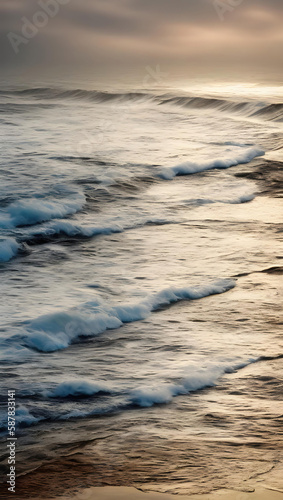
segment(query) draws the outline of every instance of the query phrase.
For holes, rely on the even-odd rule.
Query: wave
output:
[[[15,239],[10,237],[11,238],[0,239],[0,263],[7,262],[17,255],[17,254],[20,249],[20,245]]]
[[[251,116],[257,117],[261,117],[269,119],[269,120],[282,121],[283,117],[283,104],[281,103],[275,103],[263,107],[263,108],[259,109],[252,114]]]
[[[228,196],[225,200],[219,199],[197,198],[188,200],[181,202],[183,203],[191,205],[204,205],[217,203],[230,204],[242,204],[247,203],[251,201],[255,198],[255,194],[253,193],[245,193],[247,194],[243,194],[238,197],[229,199]]]
[[[18,427],[34,425],[43,420],[68,420],[72,418],[85,418],[95,415],[102,415],[129,410],[134,407],[148,408],[155,405],[168,404],[177,396],[188,395],[197,391],[216,386],[224,375],[234,373],[254,363],[282,359],[283,354],[272,356],[263,356],[245,359],[217,359],[201,367],[197,364],[193,363],[186,367],[182,378],[177,383],[169,383],[158,381],[153,385],[144,384],[135,388],[125,387],[124,382],[121,387],[112,386],[105,382],[94,382],[87,378],[66,380],[60,383],[53,389],[45,390],[39,394],[40,398],[48,398],[67,399],[71,400],[106,395],[113,396],[116,400],[112,398],[102,405],[95,404],[94,408],[83,410],[79,407],[63,414],[57,412],[51,413],[45,410],[40,409],[38,403],[34,409],[28,409],[20,403],[16,410]],[[34,397],[35,393],[25,392],[24,396],[17,390],[19,400],[23,397]],[[0,424],[0,431],[5,430],[6,421],[4,414]]]
[[[192,371],[193,373],[186,377],[178,384],[163,384],[159,387],[145,386],[136,389],[131,392],[130,401],[134,405],[142,407],[150,407],[156,404],[167,404],[171,402],[173,398],[180,395],[184,395],[206,388],[215,386],[215,385],[219,378],[225,374],[234,372],[256,362],[259,358],[254,359],[249,359],[248,361],[230,365],[221,363],[213,366],[208,366],[207,368],[199,369],[197,367],[193,367]]]
[[[25,96],[37,99],[48,99],[46,100],[58,99],[62,100],[69,99],[81,101],[91,101],[103,103],[116,101],[125,102],[152,101],[160,105],[173,105],[187,109],[215,111],[241,115],[250,118],[258,118],[265,119],[269,121],[282,121],[283,117],[283,103],[265,103],[261,101],[235,101],[225,98],[217,98],[182,95],[175,95],[168,93],[159,95],[148,92],[111,92],[94,90],[70,89],[42,88],[38,87],[19,90],[4,90],[0,91],[0,95],[5,96]],[[11,102],[7,104],[11,106]]]
[[[1,91],[0,95],[5,95],[26,96],[41,99],[62,99],[85,100],[99,102],[107,102],[117,100],[123,101],[147,99],[152,96],[148,93],[140,92],[111,92],[94,90],[72,89],[43,88],[39,87],[37,88],[9,91]]]
[[[203,110],[210,110],[224,112],[234,114],[239,114],[246,117],[253,118],[263,118],[267,120],[278,121],[282,121],[283,117],[283,103],[267,104],[261,102],[251,101],[237,102],[221,98],[221,99],[216,98],[177,96],[172,96],[174,97],[163,98],[159,104],[172,104],[183,108]]]
[[[77,309],[42,316],[26,324],[25,327],[26,331],[25,340],[27,346],[42,352],[53,352],[67,348],[73,341],[78,341],[80,337],[95,337],[107,330],[120,328],[125,323],[139,321],[145,319],[154,311],[159,309],[163,306],[168,305],[183,300],[194,300],[203,298],[211,295],[224,293],[235,287],[235,281],[229,280],[222,280],[205,286],[188,287],[176,289],[174,288],[169,288],[150,296],[146,299],[137,304],[121,305],[109,308],[99,304],[90,302]]]
[[[52,391],[46,393],[49,398],[62,398],[75,397],[92,396],[101,393],[107,393],[111,392],[109,388],[106,384],[100,383],[96,383],[84,379],[80,380],[73,380],[65,381],[57,385],[57,387]]]
[[[22,226],[32,225],[53,219],[66,217],[68,215],[72,215],[81,210],[85,202],[85,196],[79,193],[68,198],[58,200],[33,198],[21,200],[14,202],[4,209],[0,210],[0,228],[9,229]]]
[[[148,408],[155,405],[168,404],[172,402],[173,398],[182,395],[186,395],[207,388],[215,386],[219,379],[226,374],[233,373],[253,363],[257,362],[261,358],[251,358],[245,361],[230,363],[218,363],[215,365],[211,364],[205,368],[199,368],[196,366],[192,366],[187,369],[194,373],[183,378],[179,384],[169,383],[162,383],[151,386],[145,385],[131,390],[121,403],[103,408],[97,408],[85,411],[79,410],[75,410],[67,414],[59,416],[60,420],[67,420],[71,418],[84,418],[89,417],[95,414],[103,413],[103,414],[115,411],[121,411],[129,409],[134,406],[144,408]]]
[[[22,405],[20,405],[16,410],[16,419],[17,425],[25,426],[29,426],[38,423],[43,418],[38,418],[32,415],[28,409]]]
[[[120,224],[114,222],[100,226],[92,226],[76,224],[70,221],[61,220],[48,223],[37,229],[29,231],[23,238],[27,243],[32,245],[35,244],[48,242],[63,235],[72,238],[90,238],[101,235],[107,235],[117,233],[121,233],[127,230],[135,229],[147,225],[164,225],[173,223],[173,221],[164,219],[148,219],[129,224],[122,220]]]
[[[78,408],[64,414],[57,414],[50,418],[58,420],[68,420],[72,418],[85,418],[94,415],[101,415],[128,410],[136,406],[144,408],[148,408],[155,405],[168,404],[176,397],[182,395],[186,395],[207,388],[215,386],[221,377],[226,374],[230,374],[242,369],[251,364],[261,360],[261,358],[251,358],[247,360],[235,361],[217,361],[217,363],[210,363],[206,366],[201,368],[194,364],[188,366],[186,370],[189,374],[184,376],[179,383],[172,383],[156,382],[154,386],[145,385],[132,389],[124,388],[120,391],[117,389],[111,389],[104,384],[98,384],[85,379],[74,381],[65,382],[57,386],[54,391],[46,393],[47,397],[66,398],[75,398],[90,397],[104,393],[118,396],[115,401],[109,400],[106,404],[85,410]],[[24,422],[26,426],[37,422],[43,418],[36,418],[29,414]],[[29,422],[29,415],[34,421]]]
[[[0,104],[0,114],[8,115],[19,114],[23,114],[30,113],[36,110],[41,109],[51,109],[53,106],[53,104],[35,103],[28,103],[28,104],[16,102],[12,103],[8,102],[9,103]],[[3,123],[8,124],[14,126],[18,126],[14,123],[6,122]]]
[[[225,159],[217,159],[210,161],[205,161],[201,163],[193,162],[186,162],[172,167],[164,168],[159,175],[162,179],[171,180],[176,176],[189,175],[213,169],[226,169],[240,164],[244,164],[248,163],[255,158],[260,156],[264,156],[266,152],[261,149],[257,148],[248,148],[246,151],[240,154],[233,157],[228,157]]]
[[[18,403],[16,409],[16,423],[17,427],[26,427],[37,424],[38,423],[43,420],[45,420],[45,417],[41,416],[36,417],[30,413],[30,410],[21,404]],[[6,434],[7,432],[7,415],[3,414],[3,418],[1,414],[0,427],[0,433],[2,433]]]
[[[124,228],[122,226],[113,224],[114,225],[98,226],[87,226],[79,225],[69,221],[56,221],[32,231],[28,235],[27,239],[30,243],[39,241],[42,242],[48,241],[53,238],[57,236],[64,235],[71,237],[76,237],[89,238],[102,234],[107,235],[109,234],[123,232]]]

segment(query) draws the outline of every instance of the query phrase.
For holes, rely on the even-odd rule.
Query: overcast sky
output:
[[[282,67],[283,15],[283,0],[97,0],[0,0],[0,30],[1,34],[0,55],[2,77],[11,73],[22,75],[54,75],[58,72],[77,76],[86,74],[101,75],[118,75],[135,73],[142,74],[146,66],[159,67],[173,75],[183,75],[188,77],[241,75],[244,80],[253,74],[278,78]],[[42,17],[40,2],[56,10]],[[27,29],[23,17],[36,24],[40,23],[45,25]]]

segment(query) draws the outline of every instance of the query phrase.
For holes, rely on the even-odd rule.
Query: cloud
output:
[[[0,7],[0,59],[2,68],[23,72],[54,72],[59,68],[75,73],[95,71],[102,74],[122,70],[132,71],[150,64],[161,64],[170,70],[187,73],[193,70],[204,73],[213,71],[230,72],[246,71],[279,72],[283,38],[281,23],[281,0],[237,0],[236,7],[227,9],[221,21],[215,6],[216,0],[54,0],[2,0]],[[15,54],[11,42],[7,37],[8,32],[21,36],[24,24],[23,16],[32,22],[39,19],[37,15],[44,5],[51,7],[57,1],[62,3],[56,15],[48,17],[46,25],[38,29],[38,33],[26,43],[19,44],[19,53]],[[221,0],[226,6],[232,0]]]

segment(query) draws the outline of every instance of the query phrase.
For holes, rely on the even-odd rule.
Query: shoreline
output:
[[[83,490],[74,496],[70,496],[58,497],[57,500],[140,500],[176,500],[176,498],[180,498],[180,500],[283,500],[283,491],[279,491],[267,486],[255,489],[255,492],[245,492],[225,489],[206,494],[192,495],[173,495],[168,493],[148,492],[144,492],[133,487],[110,487],[94,487]]]

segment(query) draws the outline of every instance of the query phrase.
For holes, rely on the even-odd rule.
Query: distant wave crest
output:
[[[268,103],[253,101],[235,101],[225,98],[216,98],[195,96],[173,95],[169,93],[159,95],[152,93],[143,91],[129,92],[111,92],[94,90],[74,89],[62,89],[38,87],[19,90],[4,90],[0,91],[0,95],[29,97],[37,99],[42,99],[51,100],[58,99],[62,100],[69,99],[81,101],[90,101],[104,103],[116,101],[125,102],[153,101],[160,105],[173,105],[187,109],[204,110],[209,110],[241,115],[246,117],[263,119],[271,121],[283,121],[283,103]],[[13,103],[7,103],[7,106],[16,105]]]

